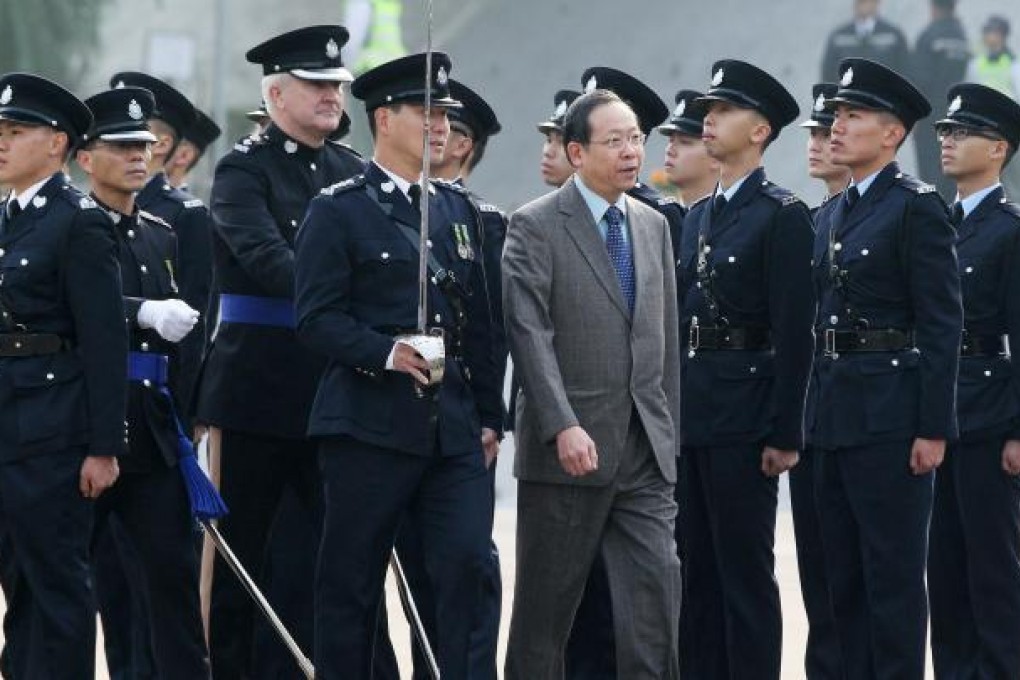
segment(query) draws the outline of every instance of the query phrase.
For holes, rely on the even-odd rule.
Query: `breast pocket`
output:
[[[859,361],[858,368],[862,382],[861,394],[867,396],[864,401],[866,425],[869,432],[875,434],[915,430],[918,416],[920,355],[915,349],[904,352],[863,357]]]
[[[352,261],[353,268],[352,286],[356,300],[362,301],[378,308],[385,308],[394,305],[404,305],[417,299],[418,256],[409,243],[390,239],[384,240],[360,240],[353,243]]]
[[[6,253],[0,261],[0,284],[6,293],[6,297],[15,312],[27,312],[32,310],[21,310],[19,304],[23,299],[51,295],[56,282],[55,269],[55,257],[49,249],[36,247],[21,247]]]
[[[743,352],[734,352],[725,362],[718,365],[715,370],[716,387],[713,391],[716,401],[715,416],[713,426],[716,432],[732,434],[759,432],[766,428],[772,417],[772,392],[775,374],[773,357],[763,355],[755,357]]]

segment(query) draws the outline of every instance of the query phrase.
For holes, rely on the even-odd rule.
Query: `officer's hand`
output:
[[[764,475],[768,477],[775,477],[793,468],[799,461],[799,453],[795,450],[783,450],[768,446],[763,449],[762,457],[761,470]]]
[[[1002,467],[1006,474],[1013,476],[1020,476],[1020,440],[1008,440],[1004,446],[1002,454]]]
[[[107,489],[114,484],[119,475],[119,466],[116,458],[112,456],[89,456],[84,459],[80,472],[79,488],[83,496],[90,499],[96,499]]]
[[[571,476],[580,477],[597,470],[598,460],[595,443],[581,426],[573,426],[560,431],[556,437],[558,457],[562,467]]]
[[[193,309],[180,299],[171,299],[167,300],[148,300],[142,303],[139,309],[137,317],[139,328],[152,328],[164,339],[170,342],[178,342],[188,334],[197,322],[200,316],[199,312]]]
[[[485,465],[488,470],[497,457],[499,450],[499,445],[498,436],[496,432],[490,428],[483,427],[481,439],[485,460]]]
[[[910,462],[911,471],[916,475],[921,475],[932,471],[940,465],[944,459],[946,444],[945,440],[918,438],[913,443]]]
[[[417,382],[424,386],[428,384],[429,380],[427,376],[429,365],[427,361],[411,346],[402,342],[397,342],[394,347],[393,354],[393,370],[410,374]]]

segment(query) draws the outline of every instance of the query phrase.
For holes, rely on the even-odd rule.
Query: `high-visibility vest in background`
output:
[[[995,89],[1017,100],[1020,93],[1016,92],[1013,81],[1014,57],[1008,54],[1003,54],[993,61],[986,54],[979,57],[975,61],[976,72],[980,80],[980,83]]]
[[[364,46],[355,65],[355,73],[360,74],[382,64],[405,55],[406,51],[402,38],[401,17],[403,6],[403,0],[372,0],[372,19],[368,41]]]

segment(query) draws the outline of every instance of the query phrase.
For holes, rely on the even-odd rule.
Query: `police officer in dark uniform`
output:
[[[435,606],[436,627],[432,639],[443,677],[469,678],[470,636],[476,613],[481,576],[489,554],[491,489],[482,442],[498,436],[502,421],[501,382],[493,349],[498,338],[486,292],[481,220],[462,217],[473,213],[466,191],[447,183],[429,183],[423,193],[420,186],[425,118],[423,75],[426,55],[416,54],[386,63],[361,75],[351,92],[365,102],[375,139],[375,154],[364,175],[334,186],[312,202],[297,242],[297,306],[300,338],[312,349],[330,357],[310,418],[309,435],[321,438],[320,461],[324,476],[326,516],[316,580],[316,675],[326,680],[369,678],[372,664],[374,617],[382,595],[386,564],[403,517],[416,519]],[[419,285],[419,206],[429,210],[430,249],[427,318],[440,331],[447,358],[440,384],[426,387],[432,366],[413,345]],[[431,158],[440,159],[449,128],[445,109],[460,104],[449,96],[448,78],[451,62],[444,53],[432,53]]]
[[[934,670],[937,678],[1020,678],[1020,645],[1016,644],[1020,623],[1020,366],[1010,358],[1009,347],[1020,346],[1020,207],[1006,198],[999,177],[1005,164],[1012,160],[1020,143],[1020,104],[990,87],[964,83],[949,89],[947,115],[937,122],[944,173],[957,182],[958,198],[951,213],[958,230],[957,242],[964,312],[964,329],[957,386],[960,439],[948,447],[946,458],[937,475],[931,526],[928,568]]]
[[[616,669],[612,606],[606,569],[603,559],[599,555],[594,562],[577,612],[565,655],[566,678],[616,678]],[[668,117],[669,109],[656,93],[641,81],[622,71],[607,67],[590,67],[583,72],[581,80],[585,93],[601,88],[614,92],[634,110],[642,133],[646,136]],[[683,209],[674,198],[664,196],[648,185],[639,181],[626,193],[662,213],[669,223],[671,238],[676,239],[683,224]]]
[[[563,184],[573,173],[573,168],[567,158],[565,148],[562,137],[563,123],[568,107],[581,93],[573,90],[566,89],[557,91],[554,97],[554,110],[548,119],[539,123],[536,129],[546,137],[542,149],[540,169],[543,180],[547,185],[557,188]]]
[[[441,162],[429,167],[433,179],[449,181],[463,188],[469,175],[482,159],[490,137],[499,133],[501,126],[491,106],[476,92],[458,81],[449,79],[450,96],[461,103],[463,107],[447,109],[450,131]],[[502,595],[502,586],[498,548],[490,538],[490,550],[484,569],[478,604],[471,633],[469,675],[472,680],[497,680],[497,651]],[[480,248],[486,272],[486,283],[499,342],[494,348],[497,363],[496,375],[504,376],[508,350],[503,339],[500,263],[507,225],[505,213],[468,190],[478,210],[484,231]],[[427,629],[436,631],[434,603],[422,557],[421,529],[417,524],[418,517],[407,517],[396,546],[403,559],[419,611],[424,611]],[[499,444],[494,434],[483,445],[494,500],[496,466]],[[468,223],[475,218],[473,210],[463,211],[471,204],[458,200],[451,206],[460,221]],[[429,677],[419,648],[414,647],[415,678]],[[490,512],[489,531],[491,536],[495,505],[475,510]]]
[[[920,92],[930,101],[937,101],[955,84],[964,80],[970,58],[970,48],[966,33],[960,20],[955,13],[956,0],[930,0],[931,21],[918,37],[912,57],[912,76]],[[933,114],[916,126],[914,144],[917,157],[918,175],[924,181],[935,184],[944,199],[950,200],[952,193],[952,181],[941,172],[939,146],[936,141]],[[826,76],[831,79],[835,74],[831,73]]]
[[[184,131],[181,139],[167,165],[165,170],[168,181],[174,187],[189,193],[188,178],[191,172],[204,156],[209,147],[221,136],[222,131],[218,124],[204,112],[196,107],[194,120]]]
[[[127,451],[125,425],[127,336],[114,237],[108,216],[89,198],[74,189],[61,170],[71,150],[93,123],[89,109],[65,89],[38,76],[10,73],[0,78],[0,183],[13,190],[0,207],[0,502],[0,533],[6,542],[2,570],[7,607],[5,618],[5,670],[18,678],[85,678],[94,675],[95,612],[88,568],[88,545],[93,523],[93,501],[117,480],[117,459]]]
[[[676,107],[668,120],[656,129],[668,139],[664,161],[668,181],[677,188],[680,198],[679,203],[685,214],[695,203],[712,194],[718,182],[719,167],[717,162],[709,156],[702,139],[704,113],[702,104],[697,101],[704,93],[695,90],[681,89],[675,96]]]
[[[810,257],[813,234],[809,210],[795,195],[768,180],[761,165],[764,151],[800,112],[795,100],[773,76],[745,62],[723,59],[712,66],[710,87],[699,101],[706,109],[702,133],[709,154],[721,164],[720,181],[711,200],[696,204],[686,218],[679,256],[681,261],[682,387],[682,458],[687,476],[687,593],[684,650],[689,675],[699,678],[779,678],[782,622],[773,563],[779,475],[796,464],[803,442],[803,410],[812,354],[814,301],[810,288]]]
[[[879,16],[880,0],[853,0],[853,19],[839,26],[830,33],[824,51],[821,69],[821,81],[832,80],[841,61],[852,56],[881,62],[897,72],[905,72],[910,67],[909,58],[909,49],[905,36],[900,28]]]
[[[186,97],[170,85],[147,74],[135,72],[120,72],[111,78],[110,87],[132,86],[145,88],[153,93],[157,107],[149,124],[159,140],[154,144],[150,164],[151,177],[135,200],[137,206],[169,223],[176,233],[179,253],[175,275],[183,301],[195,310],[205,310],[208,304],[212,275],[211,219],[208,209],[201,200],[183,190],[174,188],[164,168],[182,142],[185,132],[196,123],[196,110]],[[194,370],[179,370],[172,379],[174,393],[186,404],[191,400],[203,351],[206,321],[204,316],[199,319],[197,332],[189,334],[177,348],[182,357],[182,365]],[[180,414],[190,431],[190,412]]]
[[[789,483],[800,587],[808,622],[808,632],[804,661],[805,677],[809,680],[840,679],[844,677],[840,652],[831,605],[815,491],[815,464],[818,456],[809,443],[801,453],[798,464],[790,470]],[[826,107],[827,100],[835,95],[839,87],[834,83],[817,83],[812,88],[811,116],[799,125],[810,133],[807,145],[808,175],[826,184],[826,201],[832,196],[839,196],[850,180],[849,169],[831,162],[830,133],[835,114]],[[811,413],[812,394],[809,389],[807,413]],[[812,219],[816,216],[819,207],[811,208]]]
[[[96,533],[112,514],[118,517],[141,562],[145,602],[158,614],[145,619],[147,637],[152,643],[157,675],[168,678],[209,678],[209,666],[199,604],[198,562],[187,490],[176,464],[190,443],[178,416],[184,404],[169,389],[169,373],[178,366],[177,345],[194,327],[200,314],[180,299],[174,274],[177,251],[175,235],[167,223],[135,207],[134,194],[145,185],[147,152],[156,138],[146,126],[155,105],[149,90],[126,87],[101,93],[85,100],[95,119],[88,141],[77,151],[77,162],[90,178],[93,198],[110,215],[117,237],[125,307],[130,333],[128,409],[129,452],[122,460],[120,481],[97,502]],[[97,590],[105,584],[97,573]],[[99,597],[101,615],[104,597]]]
[[[342,83],[350,79],[339,52],[349,34],[342,26],[311,26],[279,35],[247,51],[247,60],[263,66],[263,90],[273,122],[263,134],[244,139],[217,165],[210,204],[214,221],[214,250],[220,314],[219,329],[207,353],[197,393],[197,419],[220,430],[220,491],[231,511],[219,527],[241,562],[254,572],[260,571],[270,529],[284,490],[292,485],[315,526],[321,523],[321,485],[313,443],[305,438],[309,412],[325,359],[297,343],[293,302],[295,265],[293,242],[309,201],[321,188],[361,172],[362,162],[350,152],[325,140],[339,125],[343,103]],[[250,667],[253,606],[225,563],[217,557],[213,571],[209,634],[214,677],[230,679],[257,672]],[[311,621],[299,621],[294,631],[301,646],[311,647]]]
[[[844,193],[825,204],[817,213],[813,277],[819,303],[816,327],[818,349],[812,381],[814,412],[810,437],[816,453],[816,494],[837,633],[847,676],[923,678],[927,612],[924,576],[935,467],[941,462],[947,441],[956,437],[955,388],[962,315],[953,231],[943,202],[934,189],[901,172],[894,156],[914,123],[929,113],[930,105],[905,78],[878,63],[850,58],[839,65],[839,91],[825,104],[836,110],[831,132],[832,162],[849,167],[853,180]]]

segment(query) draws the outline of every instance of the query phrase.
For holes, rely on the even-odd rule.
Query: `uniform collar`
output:
[[[884,167],[863,179],[857,183],[851,182],[850,186],[856,186],[860,197],[863,197],[881,172],[889,166],[884,166]]]
[[[14,197],[18,202],[22,210],[26,209],[32,199],[36,196],[46,183],[52,179],[52,176],[47,176],[38,182],[32,185],[19,195],[15,196],[13,189],[7,200],[9,200]]]
[[[409,190],[412,183],[397,174],[384,166],[375,159],[371,162],[378,167],[396,186],[410,202]],[[435,189],[430,183],[429,187],[430,193],[435,194]],[[420,184],[421,178],[419,175],[419,181],[415,184]]]
[[[317,148],[309,146],[291,137],[274,123],[267,128],[263,134],[271,145],[281,148],[286,154],[311,159],[317,158],[325,147],[325,143],[321,146]]]
[[[980,204],[986,197],[997,189],[1001,187],[1001,183],[997,183],[980,190],[961,200],[958,195],[956,200],[962,207],[964,218],[968,217]]]
[[[728,189],[724,190],[722,189],[721,184],[717,184],[716,190],[713,195],[723,195],[728,203],[732,201],[734,197],[744,183],[755,171],[753,171],[743,176],[734,182]]]
[[[117,229],[122,230],[127,229],[129,225],[133,225],[136,222],[138,214],[138,207],[136,203],[133,213],[129,215],[123,213],[109,206],[97,197],[94,193],[90,192],[89,196],[95,201],[98,206],[106,212]]]

